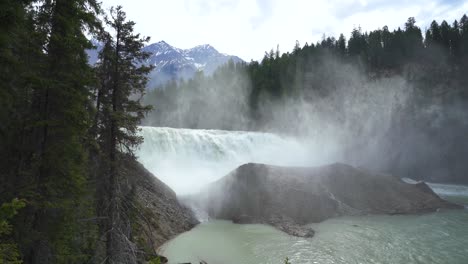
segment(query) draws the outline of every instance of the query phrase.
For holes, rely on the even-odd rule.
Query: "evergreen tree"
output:
[[[419,27],[416,26],[416,21],[414,17],[410,17],[405,24],[404,41],[403,52],[403,56],[409,59],[413,60],[416,58],[418,58],[423,49],[423,42],[422,33]]]
[[[455,20],[452,25],[452,27],[450,33],[450,44],[451,48],[450,52],[453,57],[457,58],[461,55],[460,52],[460,39],[461,41],[460,29],[459,24],[457,20]]]
[[[360,26],[359,28],[354,28],[351,34],[351,36],[348,42],[348,52],[350,56],[359,56],[362,58],[366,58],[367,48],[366,35],[362,33]]]
[[[461,62],[460,69],[460,76],[462,80],[468,81],[468,17],[466,14],[461,18],[460,23],[460,56],[459,61]]]
[[[468,56],[468,16],[466,15],[464,15],[461,19],[459,24],[460,28],[460,46],[461,52],[466,59]]]
[[[102,37],[105,42],[104,48],[100,53],[101,62],[97,67],[99,82],[97,106],[99,120],[95,121],[98,131],[103,169],[100,190],[105,190],[104,197],[98,199],[103,202],[102,213],[107,219],[107,224],[103,233],[106,238],[106,263],[114,263],[132,258],[127,249],[134,247],[130,242],[130,230],[124,225],[126,216],[123,195],[119,192],[120,166],[125,155],[134,158],[133,152],[135,147],[141,143],[142,139],[138,134],[138,126],[145,113],[150,110],[150,107],[141,105],[140,101],[145,89],[148,80],[147,75],[153,68],[142,64],[150,55],[141,50],[149,38],[143,38],[133,32],[134,22],[126,20],[126,15],[121,6],[110,10],[110,18],[106,18],[106,23],[112,30],[114,34],[106,34]]]
[[[30,96],[32,89],[28,81],[35,65],[32,58],[30,58],[32,54],[37,55],[33,60],[40,61],[40,46],[36,45],[35,48],[31,40],[35,37],[30,30],[32,26],[29,18],[30,14],[26,10],[29,5],[29,1],[23,1],[9,0],[0,2],[0,17],[2,21],[0,24],[0,139],[0,179],[2,183],[0,187],[0,191],[3,195],[1,202],[9,201],[18,195],[17,174],[24,169],[25,159],[25,150],[23,149],[26,130],[26,123],[30,109]]]
[[[374,68],[381,67],[383,58],[383,57],[382,35],[380,30],[375,30],[377,31],[370,32],[369,35],[368,42],[369,40],[368,46],[369,44],[369,59],[370,67]]]
[[[343,56],[346,54],[346,40],[343,34],[340,34],[337,44],[337,47],[340,55]]]
[[[41,81],[32,94],[32,137],[33,147],[30,186],[32,186],[28,207],[23,211],[28,214],[23,216],[24,222],[20,224],[31,227],[21,234],[24,258],[28,263],[81,262],[80,251],[76,242],[78,210],[86,179],[86,151],[83,144],[85,139],[89,121],[87,109],[89,92],[89,87],[92,83],[92,71],[88,64],[85,49],[92,47],[84,34],[83,28],[87,28],[91,31],[100,25],[96,16],[100,11],[99,4],[93,0],[57,0],[44,2],[40,9],[37,25],[43,35],[43,49],[46,51],[39,74]]]
[[[425,39],[426,43],[425,43],[427,47],[432,47],[435,45],[441,45],[442,43],[442,38],[439,25],[435,19],[431,24],[429,29],[426,32],[426,37]]]
[[[444,20],[441,24],[440,27],[440,34],[441,40],[440,40],[442,45],[446,50],[450,50],[451,43],[450,36],[451,28],[449,24]]]

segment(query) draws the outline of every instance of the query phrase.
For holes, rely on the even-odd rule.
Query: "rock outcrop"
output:
[[[289,234],[304,237],[313,237],[314,231],[304,225],[313,222],[320,222],[329,218],[348,215],[385,214],[407,214],[431,212],[441,208],[460,208],[459,206],[448,202],[437,196],[425,183],[413,184],[408,184],[393,176],[374,173],[343,164],[334,164],[326,166],[306,168],[296,167],[282,167],[259,164],[246,164],[238,168],[223,178],[209,185],[199,194],[190,198],[192,203],[208,212],[209,216],[214,218],[231,220],[237,223],[260,223],[269,224]]]
[[[132,227],[133,239],[139,247],[149,254],[153,252],[155,256],[156,249],[169,240],[179,234],[187,231],[194,227],[198,222],[190,209],[179,202],[176,193],[147,170],[140,163],[133,161],[129,161],[123,166],[125,170],[123,173],[127,182],[124,186],[130,190],[133,208],[132,213]]]

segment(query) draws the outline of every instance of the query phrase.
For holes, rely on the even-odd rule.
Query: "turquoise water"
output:
[[[305,263],[425,263],[464,264],[468,263],[468,210],[452,210],[416,216],[384,216],[346,217],[331,219],[321,223],[313,225],[317,235],[310,239],[291,237],[271,227],[263,225],[239,225],[226,221],[211,221],[201,224],[192,230],[181,235],[171,241],[161,248],[161,253],[168,257],[171,263],[191,262],[196,263],[202,259],[211,264],[237,264],[280,263],[288,256],[292,264]]]
[[[282,263],[287,256],[293,264],[310,263],[330,264],[335,263],[413,263],[468,264],[468,209],[464,210],[441,210],[437,212],[421,215],[398,215],[394,216],[384,215],[334,218],[312,226],[316,232],[315,236],[309,239],[293,237],[265,225],[240,225],[227,221],[212,220],[201,224],[192,230],[182,234],[167,243],[160,249],[160,253],[168,257],[171,263],[178,263],[187,262],[198,263],[203,260],[210,264],[237,264]],[[468,187],[464,186],[430,184],[431,187],[446,199],[468,205],[468,195],[464,192]]]

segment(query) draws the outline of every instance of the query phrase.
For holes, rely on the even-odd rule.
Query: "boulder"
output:
[[[339,163],[320,167],[283,167],[249,163],[241,166],[223,178],[211,184],[202,190],[199,194],[189,198],[191,204],[206,210],[210,217],[231,220],[238,223],[260,223],[269,224],[289,234],[304,237],[313,237],[314,231],[305,225],[309,223],[320,222],[333,217],[349,215],[384,214],[414,214],[432,212],[442,208],[463,208],[444,200],[435,194],[425,183],[413,184],[406,183],[394,176],[381,174]]]

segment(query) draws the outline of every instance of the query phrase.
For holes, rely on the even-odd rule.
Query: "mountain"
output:
[[[221,53],[209,44],[200,45],[189,49],[180,49],[172,46],[164,41],[160,41],[144,47],[143,50],[150,53],[151,55],[144,64],[156,66],[150,74],[150,80],[147,88],[152,89],[173,79],[178,80],[181,78],[186,79],[192,78],[197,71],[202,71],[209,76],[220,66],[231,60],[236,63],[244,61],[238,57]],[[97,53],[103,47],[99,42],[91,41],[98,48],[94,50],[88,50],[89,62],[94,65],[98,61]]]

